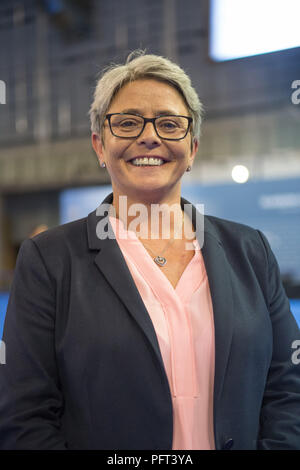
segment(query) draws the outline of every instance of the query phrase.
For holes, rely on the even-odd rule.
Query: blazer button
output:
[[[227,439],[222,449],[223,450],[230,450],[232,447],[234,443],[234,440],[232,438],[228,438],[230,439]]]

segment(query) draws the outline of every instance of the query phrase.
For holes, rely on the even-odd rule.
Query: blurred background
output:
[[[205,213],[248,224],[264,231],[278,260],[284,285],[291,302],[291,309],[300,325],[300,26],[300,1],[294,0],[92,0],[0,0],[0,338],[18,250],[23,240],[42,230],[85,216],[96,208],[110,191],[110,183],[107,172],[100,168],[91,146],[88,112],[97,78],[102,69],[112,62],[122,62],[133,49],[141,48],[150,53],[164,55],[178,62],[190,76],[205,109],[199,153],[192,172],[184,176],[183,195],[192,202],[205,204]]]

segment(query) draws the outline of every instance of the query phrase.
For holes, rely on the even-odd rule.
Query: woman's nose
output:
[[[155,130],[154,125],[152,122],[147,122],[141,134],[137,139],[137,143],[154,146],[160,145],[161,141],[157,134]]]

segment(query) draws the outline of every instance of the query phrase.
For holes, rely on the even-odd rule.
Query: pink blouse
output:
[[[188,450],[210,450],[215,448],[213,426],[213,396],[215,353],[213,311],[207,275],[201,251],[197,240],[193,241],[195,249],[195,254],[183,273],[175,289],[163,273],[163,268],[157,266],[134,232],[125,230],[122,221],[113,217],[109,218],[119,245],[135,283],[151,319],[157,336],[172,396],[173,412],[173,449]]]

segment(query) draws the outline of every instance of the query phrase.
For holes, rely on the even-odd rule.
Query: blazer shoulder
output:
[[[205,217],[205,221],[208,225],[208,231],[213,232],[215,236],[219,236],[222,239],[227,236],[230,236],[232,238],[244,236],[248,237],[249,239],[253,238],[255,239],[259,238],[259,231],[255,228],[245,224],[217,217],[216,216],[206,215]]]
[[[32,241],[41,252],[50,253],[54,251],[62,249],[64,250],[69,248],[73,250],[80,246],[87,246],[87,217],[85,217],[80,219],[64,224],[49,229],[33,237]]]
[[[259,230],[248,225],[229,220],[207,215],[209,216],[205,216],[205,222],[204,229],[205,235],[208,233],[214,236],[224,248],[227,254],[231,253],[235,255],[242,254],[253,259],[258,257],[265,262],[267,262],[271,251],[270,246],[264,234]]]
[[[256,229],[247,225],[211,216],[207,217],[207,228],[205,234],[214,232],[215,241],[217,239],[222,248],[230,268],[235,274],[238,279],[243,280],[244,283],[250,285],[253,280],[254,275],[264,296],[267,306],[271,297],[270,290],[270,279],[275,279],[273,285],[277,284],[280,274],[278,264],[267,239],[263,233]]]

